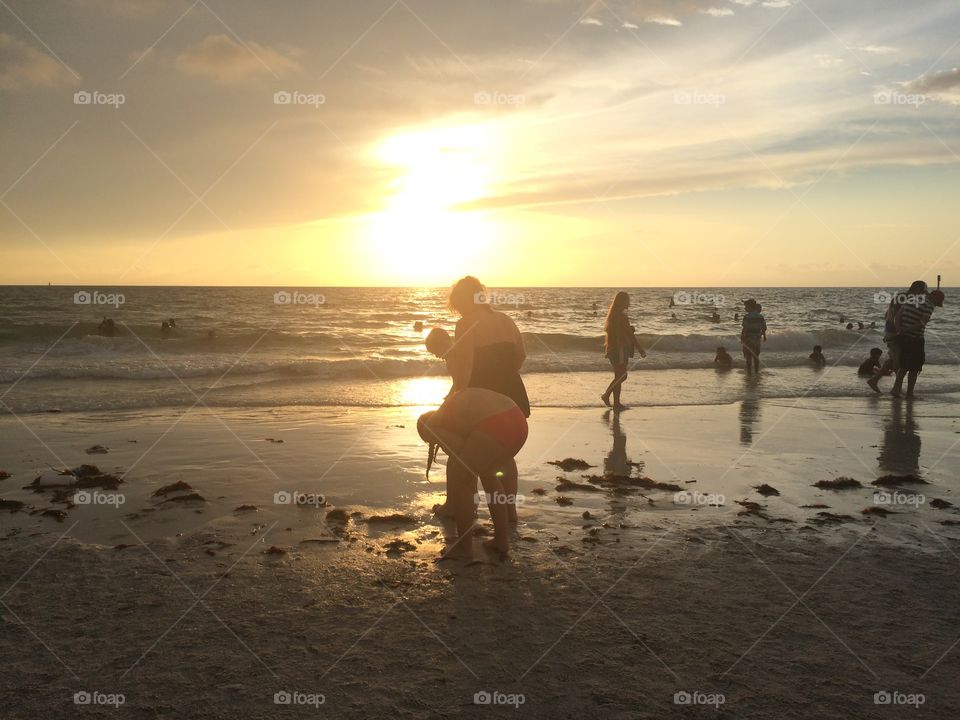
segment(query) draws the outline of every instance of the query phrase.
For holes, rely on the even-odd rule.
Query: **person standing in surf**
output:
[[[629,362],[636,350],[645,359],[646,353],[637,340],[634,327],[630,323],[626,312],[630,305],[629,294],[621,290],[615,296],[609,308],[605,324],[605,355],[612,365],[614,377],[601,397],[604,404],[617,410],[626,408],[621,402],[621,394],[622,386],[627,377]],[[612,395],[614,401],[612,407],[610,400]]]
[[[526,417],[530,417],[530,404],[520,372],[526,357],[522,336],[513,319],[492,307],[487,290],[476,277],[467,276],[454,283],[449,296],[449,306],[462,317],[456,325],[450,370],[453,377],[453,393],[468,388],[483,388],[505,395],[514,401]]]

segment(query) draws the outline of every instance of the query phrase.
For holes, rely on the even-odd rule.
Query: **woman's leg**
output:
[[[621,404],[620,400],[621,396],[621,387],[627,376],[628,368],[626,364],[613,366],[614,377],[604,394],[605,402],[609,399],[611,392],[614,398],[614,405],[617,406]]]
[[[481,476],[485,492],[492,497],[489,508],[495,531],[494,544],[504,553],[509,544],[509,531],[508,510],[503,501],[505,493],[501,478],[497,477],[494,469],[504,466],[508,458],[505,450],[495,439],[482,432],[476,432],[469,435],[460,451],[450,459],[448,466],[452,469],[449,475],[452,507],[454,511],[460,537],[457,542],[469,544],[475,522],[476,477]]]

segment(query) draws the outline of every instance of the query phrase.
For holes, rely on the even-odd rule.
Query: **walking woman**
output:
[[[621,402],[621,387],[627,376],[629,362],[636,350],[643,359],[647,354],[637,341],[634,328],[630,323],[626,313],[630,303],[629,295],[622,291],[617,293],[609,308],[605,325],[605,355],[612,365],[614,377],[601,398],[605,405],[610,406],[611,393],[614,401],[612,407],[619,410],[626,407]]]

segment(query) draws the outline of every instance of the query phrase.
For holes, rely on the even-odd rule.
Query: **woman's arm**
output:
[[[451,351],[452,356],[450,367],[453,380],[453,390],[458,391],[469,387],[469,383],[472,376],[475,345],[475,337],[474,330],[478,318],[463,317],[456,324],[454,345]]]

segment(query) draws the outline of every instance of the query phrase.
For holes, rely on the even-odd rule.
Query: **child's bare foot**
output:
[[[508,555],[509,551],[509,544],[505,542],[500,542],[494,538],[482,542],[482,545],[485,550],[499,554],[502,557]]]
[[[880,393],[880,390],[878,386],[879,376],[876,376],[867,381],[868,386],[876,393]]]

